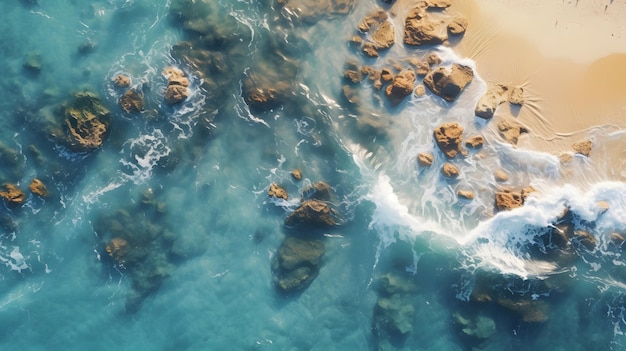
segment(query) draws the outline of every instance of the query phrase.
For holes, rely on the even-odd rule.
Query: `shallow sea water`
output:
[[[0,3],[4,76],[0,135],[3,183],[14,183],[27,192],[26,202],[18,207],[2,201],[0,249],[0,349],[5,350],[435,350],[624,350],[626,266],[621,247],[611,246],[610,233],[626,231],[626,185],[605,164],[574,156],[571,166],[585,175],[566,186],[566,173],[556,156],[512,148],[472,115],[475,103],[487,88],[479,73],[457,101],[451,105],[431,94],[410,97],[393,107],[365,81],[361,84],[359,106],[349,105],[341,94],[344,63],[350,59],[379,68],[386,65],[384,60],[438,52],[445,65],[455,62],[474,65],[447,48],[408,49],[397,44],[379,60],[365,58],[347,43],[360,19],[382,3],[361,0],[347,13],[302,20],[271,1],[108,0],[85,3],[70,0],[33,4],[26,0]],[[80,154],[58,144],[45,128],[45,119],[77,90],[95,91],[112,114],[111,132],[100,149]],[[566,205],[577,213],[579,222],[593,228],[599,247],[562,267],[532,258],[528,248],[538,233],[556,220]],[[286,236],[312,235],[324,240],[326,250],[318,277],[303,291],[284,295],[273,285],[272,258]],[[460,122],[468,134],[482,133],[488,143],[481,152],[455,162],[464,175],[455,183],[441,179],[436,168],[426,170],[416,167],[415,153],[434,150],[432,129],[448,120]],[[286,228],[283,220],[299,205],[303,189],[319,180],[329,183],[335,194],[333,205],[340,214],[340,225],[318,230]],[[389,274],[409,283],[411,291],[398,294],[411,330],[403,336],[388,330],[390,322],[376,320],[375,307],[381,300],[380,278]],[[291,89],[283,104],[264,112],[250,110],[243,97],[245,79],[255,73],[270,79],[288,77]],[[532,184],[539,192],[522,208],[492,216],[494,186],[492,171],[501,166],[512,172],[510,187]],[[550,319],[541,323],[524,322],[519,314],[492,303],[478,303],[469,296],[482,289],[502,297],[548,304]],[[127,267],[108,257],[105,246],[118,232],[136,236],[147,254],[140,264]],[[167,81],[160,72],[169,65],[182,68],[190,80],[190,98],[172,107],[162,100]],[[171,48],[184,40],[205,45],[214,61],[209,75],[202,77]],[[146,107],[141,113],[125,114],[117,104],[121,94],[111,81],[120,72],[131,76],[132,86],[142,90]],[[470,319],[487,315],[496,330],[481,340],[465,336],[456,313]],[[187,30],[179,15],[189,7],[206,21],[214,37]],[[43,199],[27,191],[33,177],[43,180],[51,194]],[[268,198],[267,189],[275,181],[291,194],[287,201]],[[462,201],[455,196],[458,189],[472,189],[478,194],[474,202]],[[41,71],[26,70],[23,62],[32,56],[40,57]],[[612,145],[616,133],[594,139],[600,145]],[[294,167],[303,170],[303,180],[295,181],[289,173]],[[609,202],[609,212],[599,213],[596,202]],[[442,153],[434,153],[437,167],[445,161]]]

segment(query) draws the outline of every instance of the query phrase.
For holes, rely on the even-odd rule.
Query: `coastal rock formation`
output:
[[[529,133],[527,129],[519,124],[519,123],[504,119],[498,123],[498,131],[500,135],[503,139],[511,144],[516,145],[518,141],[520,136],[525,133]]]
[[[296,180],[301,180],[302,178],[302,174],[301,170],[296,168],[297,169],[293,169],[290,174]]]
[[[330,201],[334,198],[334,193],[331,186],[327,183],[323,181],[318,181],[312,185],[308,186],[304,189],[302,194],[303,198],[311,200],[311,199],[325,201]]]
[[[433,155],[430,153],[419,153],[417,156],[417,161],[419,166],[425,167],[429,167],[433,165],[434,159]]]
[[[459,35],[464,34],[469,24],[468,19],[465,17],[461,15],[457,15],[448,23],[447,28],[449,34],[454,35]]]
[[[461,148],[463,129],[459,124],[455,122],[450,123],[445,123],[434,130],[433,134],[437,145],[442,152],[449,158],[454,158],[459,152],[463,154],[466,151]]]
[[[388,273],[376,279],[375,286],[378,293],[378,299],[374,308],[373,319],[374,330],[379,341],[388,342],[388,339],[399,336],[405,336],[413,330],[413,323],[415,315],[415,307],[412,303],[413,295],[417,290],[415,284],[404,276],[394,273]]]
[[[465,144],[468,147],[475,148],[479,148],[483,146],[485,141],[483,137],[479,135],[475,135],[477,136],[468,137],[470,138],[466,139]]]
[[[290,292],[304,289],[316,278],[319,272],[322,257],[325,252],[325,246],[323,241],[297,238],[289,236],[285,238],[272,260],[272,270],[274,283],[278,290],[282,292]]]
[[[306,200],[287,217],[284,223],[289,226],[305,225],[320,226],[333,226],[336,224],[333,218],[330,206],[325,202],[317,200]]]
[[[125,92],[123,96],[120,98],[119,103],[123,111],[127,113],[133,113],[142,111],[144,107],[144,102],[143,95],[138,90],[134,89],[130,89]]]
[[[102,103],[99,97],[94,93],[85,91],[76,93],[73,100],[64,109],[65,122],[67,127],[67,139],[71,148],[77,151],[91,151],[100,147],[108,134],[111,122],[111,115],[108,109]]]
[[[0,198],[2,198],[10,204],[22,204],[26,198],[26,194],[14,184],[8,183],[4,185],[5,191],[0,191]]]
[[[424,84],[435,94],[450,102],[454,101],[463,90],[473,79],[473,71],[470,67],[457,64],[452,64],[449,69],[442,67],[438,67],[427,74],[424,80]]]
[[[403,100],[407,96],[411,94],[414,88],[415,77],[416,79],[415,73],[413,69],[409,68],[398,73],[393,79],[392,83],[386,88],[385,93],[386,95],[393,104],[397,104]]]
[[[442,174],[447,178],[451,178],[453,179],[458,177],[460,173],[458,168],[452,164],[447,162],[443,164],[442,169]]]
[[[495,203],[497,211],[509,210],[523,206],[524,203],[529,194],[535,191],[532,187],[528,187],[519,191],[515,191],[511,189],[504,189],[496,192],[495,197]]]
[[[118,74],[120,75],[116,75],[113,79],[113,83],[116,87],[121,88],[126,88],[130,86],[131,82],[130,78],[126,75],[122,74]]]
[[[454,319],[458,326],[462,335],[469,337],[473,339],[483,340],[487,339],[493,335],[496,331],[496,325],[493,319],[489,317],[483,315],[479,315],[472,318],[467,318],[463,316],[459,313],[454,313]]]
[[[287,191],[283,188],[274,183],[271,183],[269,187],[268,194],[268,196],[276,198],[281,198],[285,200],[289,199],[288,198],[288,194]]]
[[[106,245],[105,250],[110,257],[112,257],[117,264],[123,264],[126,254],[128,250],[128,242],[124,239],[116,237],[110,240],[110,242]]]
[[[578,154],[588,157],[589,157],[591,152],[592,146],[592,142],[589,140],[583,140],[585,141],[580,141],[575,143],[573,146],[574,151]]]
[[[49,194],[47,189],[44,183],[40,180],[36,178],[34,178],[31,182],[29,186],[30,191],[35,194],[40,196],[43,197],[47,196]]]
[[[475,111],[475,116],[487,119],[492,118],[498,106],[505,102],[509,102],[511,104],[519,105],[523,104],[523,89],[520,87],[514,87],[502,84],[489,85],[487,91],[478,102]]]
[[[504,182],[508,181],[509,177],[509,176],[504,170],[500,169],[499,169],[494,172],[494,179],[498,182]]]
[[[189,80],[185,76],[183,71],[178,68],[174,67],[166,67],[162,73],[164,77],[168,79],[168,83],[167,87],[165,91],[165,99],[168,103],[172,105],[177,104],[185,100],[189,95],[188,87],[189,85]]]
[[[388,18],[387,14],[384,10],[380,9],[367,16],[359,23],[358,28],[360,32],[365,33],[369,31],[370,35],[361,41],[363,44],[362,49],[365,54],[370,57],[379,57],[379,50],[384,50],[390,48],[395,42],[395,32],[392,23],[387,20]]]
[[[418,5],[410,11],[405,20],[404,43],[408,45],[418,46],[423,45],[436,45],[445,42],[448,38],[447,27],[444,21],[430,16],[426,8]]]

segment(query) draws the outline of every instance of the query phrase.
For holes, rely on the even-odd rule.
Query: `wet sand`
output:
[[[497,109],[494,120],[501,118],[513,118],[531,130],[527,137],[520,139],[518,146],[557,154],[571,150],[572,143],[582,139],[592,139],[599,133],[603,135],[626,128],[626,33],[626,1],[597,0],[591,1],[533,0],[498,1],[491,0],[454,1],[449,13],[461,13],[469,19],[469,26],[463,39],[454,45],[454,49],[462,56],[475,60],[479,75],[489,83],[502,83],[523,86],[525,102],[521,109],[504,104]],[[613,157],[622,158],[623,146],[604,151]]]

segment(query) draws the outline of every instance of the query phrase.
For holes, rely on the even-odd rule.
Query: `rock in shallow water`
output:
[[[323,241],[319,240],[303,239],[292,237],[286,237],[272,260],[272,270],[274,277],[275,286],[282,292],[290,292],[304,289],[317,277],[322,257],[325,251],[325,246]]]
[[[333,226],[336,224],[332,214],[332,210],[326,202],[317,200],[306,200],[285,219],[285,224],[289,226],[301,225],[324,226]]]
[[[452,64],[449,70],[443,67],[438,67],[430,72],[424,79],[424,84],[435,94],[450,102],[454,101],[467,85],[471,83],[474,74],[472,69],[470,67],[457,64]]]

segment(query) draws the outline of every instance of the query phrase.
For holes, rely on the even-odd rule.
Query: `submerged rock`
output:
[[[116,75],[113,79],[113,83],[116,87],[121,88],[126,88],[130,86],[131,82],[130,78],[126,75],[122,74],[118,74],[120,75]]]
[[[464,335],[468,337],[480,340],[485,340],[492,336],[496,331],[496,326],[495,322],[492,318],[482,315],[475,316],[474,318],[466,318],[458,313],[454,313],[454,319],[460,328],[460,332]]]
[[[324,241],[318,240],[303,239],[292,237],[287,237],[282,243],[272,260],[272,265],[273,279],[276,287],[283,292],[290,292],[304,289],[316,278],[319,272],[322,257],[325,251]]]
[[[519,139],[522,134],[528,133],[528,129],[527,129],[518,123],[504,119],[498,123],[498,131],[500,135],[503,139],[511,144],[516,145]]]
[[[506,299],[498,299],[495,303],[519,315],[523,322],[532,323],[541,323],[548,320],[549,306],[545,301],[537,301],[521,299],[520,300]]]
[[[68,129],[67,140],[72,148],[76,151],[91,151],[100,147],[108,134],[111,122],[111,115],[109,110],[105,107],[97,94],[87,91],[75,93],[73,100],[64,108],[65,121]]]
[[[364,41],[362,50],[368,57],[379,57],[379,51],[389,49],[395,42],[395,33],[393,25],[387,19],[387,14],[381,10],[363,20],[359,28],[361,31],[370,31],[371,35]],[[367,26],[366,30],[362,25],[364,22]]]
[[[521,192],[514,191],[510,190],[504,190],[496,192],[495,197],[495,201],[496,207],[498,211],[515,209],[522,206],[524,201]]]
[[[293,169],[291,172],[291,176],[296,180],[301,180],[302,178],[302,173],[300,169]]]
[[[125,92],[123,96],[120,98],[119,103],[123,111],[127,113],[133,113],[142,111],[144,107],[144,100],[143,95],[138,90],[134,89],[130,89]]]
[[[457,64],[453,64],[449,70],[443,67],[438,67],[430,72],[424,79],[424,84],[435,94],[450,102],[454,101],[467,85],[470,84],[473,79],[473,71],[470,67]]]
[[[389,297],[378,298],[374,314],[375,323],[380,327],[377,328],[383,327],[389,332],[404,335],[410,333],[413,329],[413,322],[415,314],[415,308],[411,303],[408,295],[400,294],[394,294]]]

